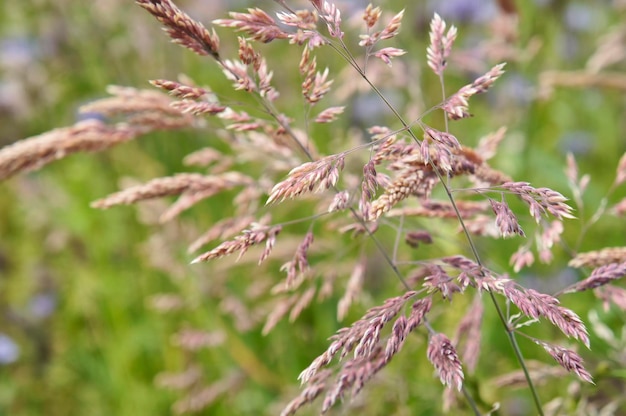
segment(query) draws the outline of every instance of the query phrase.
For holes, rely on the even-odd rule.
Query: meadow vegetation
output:
[[[626,126],[624,121],[626,6],[624,2],[497,1],[361,2],[323,0],[244,2],[146,0],[94,2],[33,0],[0,4],[0,267],[0,415],[302,414],[429,415],[433,414],[578,415],[624,413],[626,291],[621,280],[626,274]]]

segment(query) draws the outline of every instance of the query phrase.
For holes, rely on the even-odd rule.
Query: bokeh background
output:
[[[89,203],[118,189],[128,179],[142,181],[183,171],[182,158],[211,140],[211,129],[166,133],[154,133],[100,154],[76,155],[0,184],[0,415],[162,415],[185,411],[214,415],[276,414],[284,402],[298,393],[296,377],[327,345],[326,337],[394,293],[390,287],[357,304],[344,324],[336,321],[337,297],[312,306],[296,323],[282,322],[269,336],[261,336],[262,320],[244,299],[254,288],[256,269],[250,265],[235,269],[225,280],[223,266],[190,266],[186,246],[202,230],[222,217],[226,196],[201,204],[177,222],[161,226],[154,220],[162,206],[158,202],[102,211],[91,209]],[[434,10],[459,27],[458,52],[451,63],[450,92],[470,79],[499,57],[509,62],[506,75],[471,109],[476,116],[457,128],[470,143],[506,124],[509,134],[493,164],[516,178],[571,195],[564,172],[566,152],[573,152],[583,173],[592,174],[581,218],[590,218],[612,182],[619,157],[626,151],[626,86],[557,87],[548,92],[541,81],[548,71],[586,71],[599,48],[618,38],[617,48],[607,54],[615,59],[599,71],[625,76],[626,5],[619,1],[532,0],[515,2],[519,22],[512,49],[501,51],[490,42],[494,33],[507,33],[492,26],[505,1],[444,1],[385,2],[385,10],[407,9],[399,45],[408,50],[405,78],[426,102],[437,103],[438,83],[426,73],[425,54],[429,21]],[[28,0],[0,2],[0,146],[78,121],[78,106],[105,96],[107,84],[149,88],[148,79],[175,79],[182,73],[227,95],[231,89],[213,63],[170,43],[155,20],[131,1]],[[619,398],[624,384],[624,312],[614,307],[606,310],[591,293],[563,299],[566,305],[596,324],[590,326],[593,350],[583,354],[598,386],[582,386],[567,378],[542,385],[543,400],[567,396],[572,410],[585,398],[601,407]],[[345,412],[368,414],[439,414],[441,386],[424,358],[424,340],[416,340]],[[518,414],[531,414],[528,392],[510,385],[504,392],[492,388],[494,375],[517,370],[514,358],[495,316],[486,315],[483,345],[489,356],[481,359],[477,376],[469,379],[486,403],[501,401]],[[557,250],[554,263],[530,268],[519,277],[525,285],[551,292],[582,277],[567,266],[568,250]],[[195,18],[206,23],[253,4],[268,11],[279,10],[274,2],[179,0],[177,4]],[[581,251],[626,244],[624,217],[606,215],[588,231],[579,247]],[[345,123],[364,126],[377,111],[371,96],[353,96]],[[482,251],[505,269],[515,244],[481,240]],[[282,71],[297,71],[298,53],[282,45],[270,50],[278,59],[274,63],[293,61]],[[529,360],[549,362],[550,358],[526,341],[521,342]],[[566,243],[574,247],[583,225],[575,221],[565,229]],[[231,31],[219,30],[225,49],[237,43]],[[363,1],[340,1],[348,13],[365,7]],[[608,198],[610,205],[626,195],[624,186]],[[454,313],[448,328],[444,319],[439,330],[453,329]],[[548,327],[543,336],[560,338]],[[402,103],[412,94],[392,96]]]

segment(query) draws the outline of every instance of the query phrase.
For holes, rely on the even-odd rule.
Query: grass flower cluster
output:
[[[568,156],[566,174],[574,197],[572,202],[560,192],[516,177],[491,162],[507,139],[506,128],[499,128],[479,141],[463,134],[464,119],[493,117],[470,111],[477,95],[488,94],[506,74],[505,62],[484,62],[484,70],[465,85],[450,92],[445,78],[458,59],[452,59],[462,31],[435,14],[429,23],[429,47],[418,59],[442,93],[417,113],[409,100],[403,105],[391,98],[387,82],[411,55],[394,44],[405,26],[406,10],[384,10],[375,4],[349,16],[332,0],[302,2],[274,1],[280,11],[273,14],[259,7],[235,11],[205,27],[170,0],[136,0],[137,4],[155,18],[173,42],[206,59],[206,67],[222,72],[234,95],[228,96],[184,78],[150,80],[155,90],[111,86],[108,97],[84,105],[80,112],[102,116],[14,143],[0,150],[0,180],[31,171],[75,153],[100,152],[156,131],[209,130],[206,147],[189,154],[183,161],[190,170],[136,184],[92,202],[92,208],[104,209],[170,197],[178,198],[157,217],[162,224],[179,221],[205,200],[226,195],[232,206],[223,206],[223,218],[188,241],[191,264],[217,263],[216,269],[236,270],[238,266],[220,259],[233,255],[239,260],[251,257],[257,264],[248,295],[239,298],[224,294],[232,303],[223,307],[243,325],[247,302],[271,298],[255,319],[265,321],[260,332],[272,338],[274,328],[285,318],[297,328],[297,321],[314,303],[337,299],[334,313],[339,321],[354,320],[334,333],[314,333],[316,340],[330,339],[325,350],[311,351],[311,364],[300,372],[301,391],[280,396],[280,415],[293,415],[309,407],[326,414],[349,400],[356,402],[364,389],[384,389],[374,382],[383,372],[394,373],[393,360],[421,345],[426,355],[410,359],[417,366],[430,365],[443,386],[442,408],[452,414],[485,414],[499,408],[498,400],[481,397],[481,386],[489,377],[502,376],[491,366],[478,370],[489,359],[490,342],[507,343],[521,375],[519,380],[534,414],[559,414],[538,387],[546,377],[568,374],[593,385],[595,376],[586,366],[578,347],[591,348],[589,328],[571,306],[576,298],[563,296],[591,290],[604,304],[626,309],[626,291],[617,284],[626,274],[626,247],[603,247],[583,253],[564,238],[566,227],[578,221],[589,178],[580,176],[575,158]],[[160,386],[190,393],[173,407],[176,413],[198,412],[246,381],[240,373],[230,374],[209,387],[193,388],[204,371],[196,364],[179,374],[162,374],[155,381]],[[518,276],[536,261],[552,265],[555,249],[564,249],[584,277],[554,293],[543,293]],[[383,122],[357,128],[347,120],[353,96],[364,90],[376,97]],[[176,343],[191,352],[221,344],[228,335],[187,329],[175,334]],[[613,186],[588,225],[607,214],[624,216],[625,200],[609,203],[608,198],[626,182],[626,153],[617,164]],[[489,240],[516,242],[505,266],[488,255]],[[281,43],[298,52],[299,60],[283,62],[265,44]],[[177,296],[160,295],[150,301],[156,310],[181,309]],[[525,357],[533,346],[547,353],[543,373]],[[497,317],[499,328],[484,331],[485,314]],[[302,111],[294,111],[282,97],[298,95]],[[298,84],[290,81],[285,73],[299,76]],[[535,329],[552,325],[555,333]],[[495,387],[508,388],[502,379]],[[379,293],[395,293],[383,299]]]

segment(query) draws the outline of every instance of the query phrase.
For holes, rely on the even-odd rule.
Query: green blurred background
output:
[[[337,323],[335,307],[339,295],[312,307],[294,324],[282,322],[268,337],[260,336],[262,324],[249,305],[236,303],[254,284],[254,263],[236,268],[226,282],[223,272],[210,266],[190,266],[186,246],[199,232],[223,217],[228,195],[200,205],[174,224],[160,225],[151,220],[162,206],[158,203],[100,211],[89,208],[90,202],[119,189],[121,179],[129,177],[142,181],[183,171],[182,157],[212,140],[210,130],[152,134],[100,154],[76,155],[0,184],[0,415],[167,415],[177,410],[174,404],[194,389],[164,389],[162,373],[175,373],[197,366],[202,378],[193,386],[225,386],[215,401],[198,413],[216,415],[273,414],[298,391],[296,377],[327,345],[326,337],[397,291],[391,286],[356,305],[345,323]],[[574,152],[582,172],[592,174],[583,215],[590,216],[610,185],[619,156],[626,150],[625,90],[592,88],[557,88],[547,100],[535,97],[543,70],[581,70],[609,31],[625,24],[626,8],[618,2],[537,1],[518,1],[520,21],[518,46],[524,51],[536,42],[537,52],[509,63],[506,74],[487,97],[477,100],[471,110],[476,116],[458,127],[469,143],[505,124],[510,132],[493,164],[516,178],[571,195],[563,172],[566,152]],[[181,72],[228,95],[230,88],[212,62],[171,44],[152,17],[129,1],[28,0],[0,2],[0,146],[75,122],[79,105],[104,96],[107,84],[149,88],[148,79],[176,79]],[[407,9],[399,45],[411,52],[409,78],[420,86],[425,102],[436,103],[439,86],[424,64],[428,24],[434,10],[459,28],[458,49],[478,50],[488,34],[496,3],[477,1],[387,2],[385,10]],[[409,341],[400,355],[344,413],[429,415],[441,413],[440,386],[424,356],[424,335]],[[618,397],[623,385],[623,310],[604,311],[593,295],[581,294],[563,301],[586,319],[591,309],[617,334],[613,343],[598,338],[591,328],[593,351],[584,355],[599,387],[584,386],[569,399],[572,410],[583,396],[604,404]],[[490,354],[480,361],[477,374],[468,378],[468,384],[485,402],[503,401],[512,414],[531,414],[527,391],[512,388],[492,393],[487,379],[517,369],[503,330],[487,304],[483,344]],[[557,250],[556,262],[524,271],[524,284],[551,292],[581,277],[564,266],[569,258],[565,250]],[[623,219],[608,215],[592,228],[580,247],[582,251],[625,244],[626,227]],[[206,23],[227,13],[220,1],[180,0],[177,4],[195,18]],[[200,329],[216,336],[216,347],[191,350],[176,344],[182,328]],[[481,251],[504,271],[516,243],[480,240]],[[566,396],[572,378],[542,386],[542,399]],[[452,313],[439,321],[439,331],[452,331],[467,302],[459,298]],[[348,121],[366,124],[367,97],[355,100]],[[299,57],[283,45],[268,49],[282,59],[292,57],[293,66],[282,71],[295,71]],[[520,341],[529,359],[549,362],[550,358],[527,341]],[[476,74],[451,70],[450,92]],[[582,227],[572,221],[564,236],[573,245]],[[225,49],[237,43],[233,33],[220,29]],[[536,334],[559,340],[563,337],[545,325]],[[278,11],[273,1],[259,1],[253,5]],[[229,9],[243,11],[246,1],[228,2]],[[609,66],[608,71],[624,73],[624,61]],[[345,8],[356,11],[364,3],[344,1]],[[622,186],[609,200],[614,203],[626,194]],[[159,303],[170,301],[170,312],[159,310]],[[261,272],[278,274],[277,263]],[[472,55],[458,55],[459,62],[471,62]],[[237,313],[255,319],[244,323]],[[268,55],[270,66],[281,66]]]

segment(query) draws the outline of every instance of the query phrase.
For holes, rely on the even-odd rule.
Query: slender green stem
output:
[[[465,383],[462,384],[462,388],[461,390],[468,404],[473,411],[475,415],[480,416],[481,416],[481,414],[474,399],[473,398],[470,393],[467,389],[465,385]]]
[[[489,294],[501,320],[506,329],[506,332],[512,346],[517,359],[523,371],[532,394],[533,400],[539,415],[542,416],[544,415],[541,402],[533,383],[520,348],[517,342],[514,331],[507,322],[500,306],[497,301],[493,292],[489,291]]]

